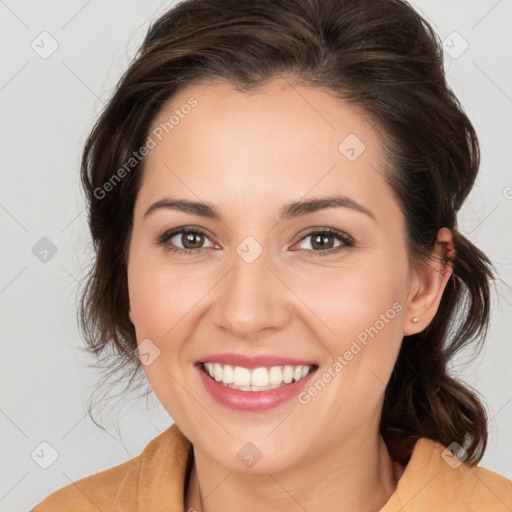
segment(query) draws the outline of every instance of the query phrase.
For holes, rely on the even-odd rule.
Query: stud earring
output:
[[[418,323],[419,319],[417,317],[413,317],[411,321],[415,324]]]

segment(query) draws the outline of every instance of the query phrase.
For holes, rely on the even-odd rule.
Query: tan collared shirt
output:
[[[148,444],[141,454],[117,466],[81,479],[54,492],[33,508],[31,512],[183,512],[185,483],[192,455],[192,446],[175,423]],[[465,463],[458,465],[457,460],[450,460],[441,444],[427,438],[420,438],[414,445],[411,456],[394,492],[379,512],[510,512],[512,508],[512,481],[490,470],[477,466],[472,467]]]

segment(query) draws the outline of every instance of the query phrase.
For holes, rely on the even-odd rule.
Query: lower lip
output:
[[[286,402],[299,394],[316,371],[316,368],[310,371],[307,376],[296,382],[266,391],[245,391],[230,388],[216,381],[206,374],[201,364],[196,366],[205,387],[215,400],[231,409],[247,411],[262,411],[274,408]]]

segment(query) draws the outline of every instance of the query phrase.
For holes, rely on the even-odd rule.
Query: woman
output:
[[[83,156],[82,177],[89,203],[89,224],[98,256],[82,302],[83,327],[90,350],[98,356],[115,347],[117,367],[144,375],[175,424],[152,441],[138,457],[56,491],[32,510],[175,511],[290,510],[364,511],[498,511],[512,508],[512,481],[478,465],[487,444],[486,412],[476,393],[450,376],[446,366],[457,351],[474,340],[483,340],[489,318],[491,263],[486,256],[457,230],[457,213],[474,184],[479,164],[478,140],[471,124],[445,81],[440,44],[430,26],[400,0],[188,0],[171,9],[152,25],[141,48],[88,139]]]

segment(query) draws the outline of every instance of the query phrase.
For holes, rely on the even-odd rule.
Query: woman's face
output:
[[[161,110],[151,129],[145,172],[135,206],[128,265],[130,317],[135,327],[145,374],[157,397],[198,451],[233,471],[248,471],[257,459],[254,471],[273,471],[301,463],[320,453],[329,454],[342,443],[358,449],[377,434],[384,393],[410,316],[408,309],[418,281],[409,269],[404,236],[404,217],[384,177],[379,135],[368,121],[348,105],[321,91],[278,80],[251,94],[241,93],[224,84],[188,86]],[[266,377],[283,384],[271,391],[234,390],[206,375],[200,362],[218,363],[225,381],[265,385]],[[208,204],[209,208],[152,207],[156,202],[173,200]],[[294,385],[289,376],[302,377],[301,362],[316,369]],[[326,198],[339,200],[310,207],[298,205]],[[172,234],[159,244],[161,235],[181,229],[186,233]]]

